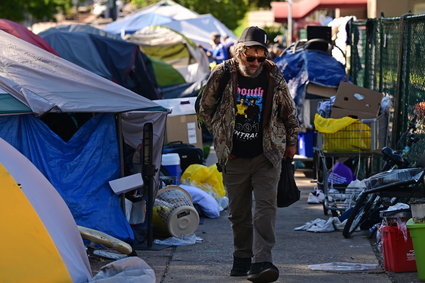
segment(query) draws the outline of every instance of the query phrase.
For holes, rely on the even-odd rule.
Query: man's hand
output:
[[[287,146],[285,150],[284,157],[285,158],[293,159],[294,156],[296,152],[296,146],[294,145],[292,146]]]

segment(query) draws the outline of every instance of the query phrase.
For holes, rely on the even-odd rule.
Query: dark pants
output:
[[[253,158],[238,158],[230,160],[227,162],[223,178],[227,191],[229,200],[229,219],[232,223],[232,227],[234,240],[234,257],[247,258],[254,256],[253,262],[272,262],[272,249],[275,243],[276,198],[277,194],[277,186],[280,175],[280,166],[276,169],[268,159],[262,154]],[[254,210],[254,214],[252,214],[252,208],[253,194],[255,203]]]

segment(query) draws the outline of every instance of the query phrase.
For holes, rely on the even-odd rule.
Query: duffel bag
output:
[[[184,143],[180,141],[175,141],[164,145],[162,153],[164,154],[171,153],[178,153],[180,158],[180,166],[183,173],[186,168],[192,164],[204,164],[203,152],[201,148],[197,148],[193,145]]]

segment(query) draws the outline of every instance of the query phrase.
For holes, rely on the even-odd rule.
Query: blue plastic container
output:
[[[307,130],[304,134],[304,132],[299,133],[298,136],[298,154],[304,156],[309,157],[313,157],[313,131],[311,130]]]
[[[180,165],[180,158],[178,153],[169,153],[167,154],[163,154],[162,157],[162,163],[161,161],[162,166],[166,169],[169,175],[173,180],[173,184],[178,185],[180,184],[181,175],[182,173]]]

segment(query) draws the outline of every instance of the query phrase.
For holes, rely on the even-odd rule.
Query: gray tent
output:
[[[110,115],[122,118],[122,123],[117,123],[118,132],[122,128],[125,142],[134,148],[142,142],[142,126],[149,121],[154,123],[154,151],[153,162],[157,168],[160,164],[167,111],[154,102],[112,82],[7,33],[0,30],[0,40],[2,47],[0,54],[0,87],[3,91],[0,97],[0,109],[4,115],[1,120],[0,136],[17,148],[33,162],[56,187],[69,206],[77,222],[81,225],[100,230],[124,240],[132,240],[133,234],[121,211],[109,210],[109,203],[119,203],[109,187],[108,180],[96,175],[103,173],[95,170],[105,161],[101,158],[109,158],[111,168],[120,167],[119,153],[113,159],[109,156],[116,148],[104,148],[102,152],[94,141],[102,141],[103,136],[92,138],[90,143],[83,143],[89,138],[83,137],[79,145],[82,151],[89,150],[94,156],[69,155],[74,148],[68,148],[77,138],[64,142],[54,135],[40,142],[49,131],[35,119],[28,119],[24,117],[36,117],[48,113],[111,113],[102,121],[91,122],[90,126],[103,125],[114,135],[113,128],[107,125],[116,123]],[[73,192],[68,191],[68,187],[77,188],[84,194],[90,191],[97,194],[96,197],[88,197],[87,202],[72,197]],[[85,158],[93,172],[91,176],[79,168]],[[65,183],[72,174],[80,174],[74,183]],[[80,218],[78,213],[85,209],[90,204],[90,212]],[[43,147],[43,143],[49,143],[54,141],[55,148]],[[115,168],[109,177],[118,177],[119,173]],[[51,156],[55,156],[61,159],[60,164]],[[42,133],[35,133],[36,129],[46,131]],[[100,202],[100,197],[104,198],[104,203]],[[112,137],[116,144],[118,139]],[[12,115],[25,113],[28,115]],[[26,126],[27,132],[22,131]]]

